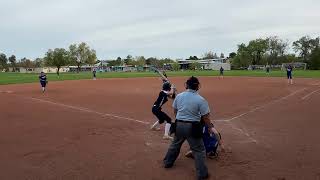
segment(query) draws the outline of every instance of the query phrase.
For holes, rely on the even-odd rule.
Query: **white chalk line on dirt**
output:
[[[61,103],[54,102],[37,98],[32,97],[30,99],[41,102],[46,103],[63,107],[80,111],[85,112],[97,114],[101,116],[102,117],[111,117],[119,119],[124,119],[130,121],[131,121],[142,124],[146,124],[147,125],[151,123],[147,122],[131,118],[107,113],[103,113],[88,109],[88,108],[79,107],[65,104]]]
[[[222,119],[214,120],[214,122],[227,123],[231,126],[231,128],[238,131],[247,137],[249,141],[247,142],[253,142],[257,144],[259,142],[251,136],[247,131],[237,127],[231,122],[236,119],[237,119],[246,115],[254,112],[260,109],[264,108],[268,106],[276,103],[286,99],[294,95],[307,89],[308,88],[303,88],[298,90],[297,90],[293,92],[288,95],[272,101],[266,104],[259,106],[256,107],[248,111],[241,114],[228,119]]]
[[[256,108],[250,109],[250,110],[239,115],[235,116],[231,118],[226,119],[222,119],[214,120],[216,122],[229,122],[239,118],[246,115],[254,112],[260,109],[264,108],[268,106],[276,103],[286,99],[294,95],[307,89],[308,88],[303,88],[298,90],[297,90],[293,92],[288,95],[272,101],[260,106],[254,107]]]
[[[229,123],[232,129],[234,129],[240,132],[246,136],[249,140],[248,142],[253,142],[257,144],[259,142],[251,136],[250,135],[249,133],[244,130],[237,127],[233,124],[231,123]]]
[[[313,91],[301,98],[303,100],[307,99],[308,98],[313,94],[319,91],[320,91],[320,89],[316,89],[318,90]]]

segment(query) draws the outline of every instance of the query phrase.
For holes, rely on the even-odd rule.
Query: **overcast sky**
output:
[[[49,0],[0,0],[0,52],[10,55],[15,54],[19,59],[23,57],[31,58],[42,57],[49,48],[66,48],[72,43],[86,42],[97,51],[98,59],[111,59],[119,56],[124,57],[129,54],[134,56],[143,55],[147,57],[153,56],[158,57],[184,58],[194,55],[200,56],[210,50],[218,53],[222,52],[226,54],[237,50],[237,44],[261,37],[276,35],[284,39],[288,39],[289,43],[305,35],[315,37],[320,35],[320,0]]]

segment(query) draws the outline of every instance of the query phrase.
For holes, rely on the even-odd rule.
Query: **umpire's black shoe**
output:
[[[173,164],[164,164],[164,168],[172,168],[173,166]]]
[[[203,177],[199,177],[198,180],[204,180],[209,178],[210,176],[208,173],[207,175]]]

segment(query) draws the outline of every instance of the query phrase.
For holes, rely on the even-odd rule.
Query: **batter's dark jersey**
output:
[[[160,124],[161,124],[166,121],[167,123],[171,124],[171,119],[166,113],[162,112],[161,108],[163,104],[164,105],[168,100],[168,95],[165,91],[161,91],[159,94],[159,95],[152,108],[152,112],[158,119]]]
[[[168,95],[165,91],[161,91],[159,94],[158,98],[157,99],[154,104],[155,107],[162,108],[160,107],[168,101]]]

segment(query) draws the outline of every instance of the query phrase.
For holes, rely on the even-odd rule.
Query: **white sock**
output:
[[[156,121],[152,126],[151,128],[153,129],[157,127],[159,125],[159,121]]]
[[[46,88],[42,87],[42,91],[45,91],[45,89]]]
[[[169,136],[169,133],[171,125],[172,124],[166,123],[165,127],[165,131],[164,135],[167,136]]]

